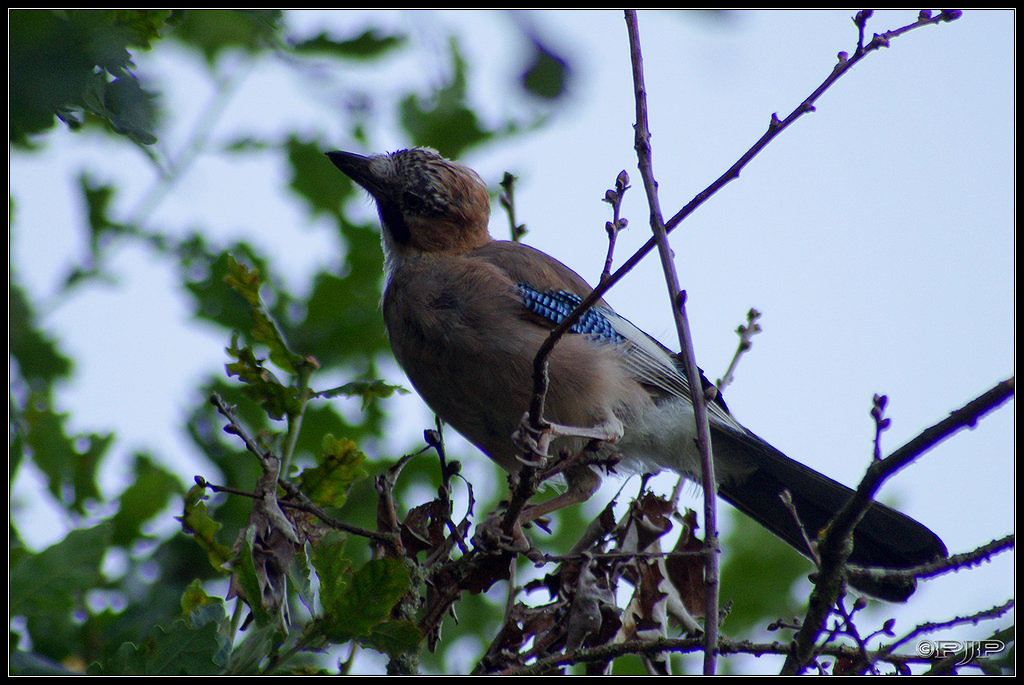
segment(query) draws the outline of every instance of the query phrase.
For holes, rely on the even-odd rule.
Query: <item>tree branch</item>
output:
[[[803,670],[813,656],[816,640],[841,589],[845,563],[849,554],[848,543],[853,531],[884,481],[929,449],[962,428],[973,426],[977,420],[1007,400],[1014,393],[1014,378],[999,384],[919,435],[884,459],[873,461],[852,497],[831,522],[819,547],[821,564],[810,600],[808,613],[800,630],[795,637],[792,652],[788,655],[782,674],[796,674]]]
[[[704,675],[712,675],[715,671],[715,649],[718,633],[718,577],[717,481],[715,477],[710,429],[700,372],[696,364],[694,347],[685,307],[685,294],[680,287],[661,211],[653,170],[643,65],[636,11],[627,9],[625,16],[630,48],[636,112],[635,141],[639,169],[648,201],[651,228],[656,242],[673,307],[672,309],[680,345],[681,355],[688,380],[695,421],[696,442],[701,459],[702,475],[701,483],[704,496],[705,538],[705,638]]]

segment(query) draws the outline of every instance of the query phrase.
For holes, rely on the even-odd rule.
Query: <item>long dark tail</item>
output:
[[[851,489],[791,459],[752,434],[741,436],[727,431],[716,431],[712,442],[717,464],[723,459],[755,468],[749,476],[721,483],[719,487],[720,496],[805,556],[809,554],[804,536],[793,515],[780,498],[782,490],[788,490],[805,533],[813,540],[854,493]],[[853,548],[849,561],[854,566],[905,569],[946,557],[948,553],[941,539],[924,525],[889,507],[874,502],[854,531]],[[915,582],[875,582],[851,579],[851,585],[861,591],[887,601],[904,601],[916,590]]]

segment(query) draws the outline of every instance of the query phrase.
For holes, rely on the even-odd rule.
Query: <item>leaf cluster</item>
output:
[[[182,18],[180,12],[169,10],[39,10],[17,9],[9,12],[10,60],[10,134],[12,144],[27,145],[30,137],[51,128],[58,118],[74,129],[85,126],[89,117],[105,123],[113,130],[141,144],[155,143],[157,106],[152,92],[146,90],[134,73],[130,49],[147,49]]]
[[[343,247],[332,267],[310,275],[303,293],[284,287],[275,263],[246,240],[222,241],[210,227],[157,226],[147,211],[128,215],[118,181],[71,169],[82,208],[83,251],[49,302],[24,287],[17,263],[10,270],[11,425],[9,475],[12,482],[38,472],[45,498],[71,532],[38,552],[22,541],[21,530],[39,525],[30,510],[13,501],[10,533],[11,673],[182,674],[315,672],[340,666],[337,646],[360,644],[392,656],[416,650],[420,632],[391,612],[412,582],[407,566],[394,558],[372,558],[371,550],[323,522],[342,519],[354,528],[372,527],[375,498],[371,474],[387,466],[394,455],[366,452],[381,441],[387,424],[382,400],[406,390],[379,377],[378,364],[388,353],[378,310],[382,263],[377,226],[349,219],[345,206],[357,191],[333,170],[322,153],[339,144],[298,128],[261,139],[241,130],[219,148],[203,150],[233,163],[280,161],[287,170],[287,188],[294,205],[325,224]],[[11,107],[10,143],[23,155],[48,145],[56,127],[138,151],[156,170],[151,198],[175,198],[175,181],[187,174],[212,121],[203,121],[185,149],[169,152],[158,147],[164,123],[178,114],[160,96],[160,83],[137,69],[141,53],[158,53],[171,43],[200,56],[212,83],[223,85],[224,60],[277,60],[298,71],[324,67],[341,73],[370,68],[411,48],[402,32],[354,26],[350,36],[292,37],[285,13],[275,10],[15,10],[10,13]],[[198,385],[183,426],[203,467],[194,485],[182,481],[163,446],[126,454],[116,432],[89,431],[60,407],[60,390],[77,368],[67,341],[48,330],[43,313],[58,302],[73,303],[87,284],[120,287],[112,255],[125,246],[142,246],[154,262],[174,269],[196,326],[221,332],[226,363]],[[452,156],[541,125],[538,113],[493,128],[476,117],[460,46],[452,39],[443,70],[450,74],[429,97],[410,92],[375,106],[394,108],[410,144],[429,144]],[[160,392],[160,362],[156,357],[131,393]],[[355,108],[345,119],[349,139],[367,141],[366,112]],[[117,468],[127,486],[102,487],[101,472]],[[268,454],[278,459],[276,476],[291,489],[279,492],[268,472]],[[12,234],[33,229],[18,222],[18,197],[12,197]],[[205,398],[216,396],[231,410],[231,421]],[[317,389],[308,382],[313,373],[331,381]],[[215,97],[231,98],[229,85]]]

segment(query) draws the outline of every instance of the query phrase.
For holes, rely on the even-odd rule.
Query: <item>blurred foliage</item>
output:
[[[741,515],[731,515],[731,533],[724,539],[721,572],[723,597],[731,604],[724,627],[728,634],[745,635],[764,628],[764,617],[778,618],[797,615],[801,612],[798,597],[790,592],[801,579],[806,579],[814,568],[810,563],[749,518]],[[723,507],[723,511],[734,514],[733,510]],[[749,582],[751,578],[757,579],[756,583]]]
[[[219,154],[241,158],[273,150],[287,166],[292,197],[312,215],[329,218],[346,248],[339,267],[311,275],[309,293],[289,293],[264,256],[246,242],[215,244],[200,227],[162,232],[118,218],[116,183],[79,172],[86,252],[71,270],[59,296],[73,299],[75,286],[96,279],[114,283],[106,262],[116,246],[136,241],[149,247],[156,258],[175,267],[197,323],[223,331],[225,368],[214,371],[196,396],[221,398],[229,416],[208,402],[196,403],[184,424],[208,468],[199,484],[183,483],[164,467],[159,444],[130,456],[131,483],[110,497],[98,487],[100,469],[112,459],[117,436],[71,428],[78,423],[55,407],[55,392],[71,376],[75,361],[39,321],[44,306],[21,287],[16,264],[10,268],[9,315],[11,373],[9,479],[31,467],[74,528],[64,539],[37,553],[21,543],[18,505],[13,503],[9,528],[11,674],[182,675],[338,672],[352,644],[375,650],[410,669],[444,672],[447,646],[473,639],[484,648],[503,611],[478,594],[459,603],[459,621],[448,620],[436,653],[427,651],[401,600],[418,581],[407,563],[375,556],[362,537],[316,527],[297,514],[291,520],[312,541],[281,554],[281,541],[260,536],[277,525],[271,511],[263,530],[253,525],[253,499],[212,492],[212,484],[251,493],[265,471],[240,440],[244,431],[257,450],[286,456],[281,470],[303,496],[353,528],[376,529],[379,498],[373,481],[395,463],[397,455],[366,455],[388,426],[378,399],[404,390],[378,377],[378,362],[389,354],[379,313],[382,260],[377,226],[351,221],[342,208],[356,190],[323,157],[331,145],[300,131],[282,131],[275,140],[256,140],[240,132]],[[285,13],[274,10],[12,10],[9,14],[10,144],[30,154],[55,126],[109,135],[108,145],[136,145],[159,167],[165,162],[153,144],[175,112],[159,98],[160,84],[142,79],[134,70],[134,55],[173,42],[199,55],[216,83],[220,55],[230,52],[297,65],[314,58],[342,71],[366,67],[410,47],[406,36],[354,27],[350,37],[291,38]],[[490,128],[474,112],[461,45],[452,37],[447,55],[449,79],[429,95],[405,92],[393,104],[409,144],[429,145],[449,156],[544,125],[545,112]],[[568,89],[571,67],[555,47],[529,37],[532,56],[512,91],[556,108]],[[426,457],[408,462],[394,490],[395,501],[412,510],[411,483],[438,483],[439,465]],[[578,508],[559,513],[559,525],[544,545],[567,550],[586,523]],[[363,410],[353,417],[326,398],[357,397]],[[181,528],[177,535],[158,532],[174,511]],[[27,230],[17,221],[17,198],[11,198],[11,231]],[[624,659],[616,671],[637,672],[637,660]],[[358,115],[352,114],[352,138],[363,137]],[[764,568],[781,586],[785,577],[773,566]],[[344,379],[330,387],[317,387],[320,378]],[[277,605],[258,600],[277,592]],[[477,511],[490,511],[494,504],[477,502]]]
[[[89,116],[103,121],[115,131],[143,144],[155,143],[156,111],[153,92],[147,91],[133,74],[130,49],[150,49],[154,41],[159,41],[162,33],[180,20],[180,13],[172,10],[10,10],[9,16],[10,138],[13,144],[26,145],[31,136],[52,128],[56,117],[75,129],[85,125]]]

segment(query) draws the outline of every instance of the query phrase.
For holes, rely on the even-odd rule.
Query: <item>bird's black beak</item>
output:
[[[370,158],[359,154],[341,151],[332,151],[325,154],[337,168],[356,183],[368,191],[375,197],[379,197],[382,189],[379,180],[370,170]]]
[[[382,228],[396,244],[403,244],[409,241],[410,233],[399,206],[393,199],[395,189],[386,177],[382,177],[379,171],[374,171],[374,158],[342,151],[333,151],[325,153],[333,164],[357,184],[367,191],[375,202],[380,216]]]

